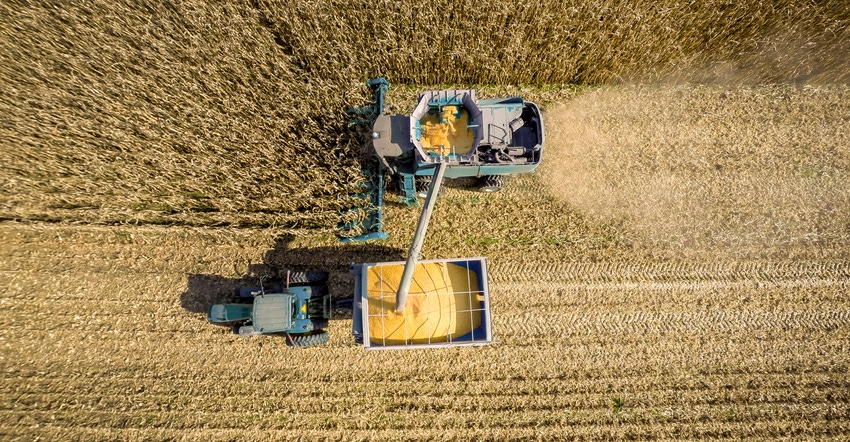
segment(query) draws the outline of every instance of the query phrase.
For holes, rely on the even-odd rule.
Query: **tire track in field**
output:
[[[626,313],[581,311],[571,315],[551,314],[540,312],[498,316],[495,320],[497,329],[502,336],[547,337],[561,338],[586,335],[685,334],[722,334],[763,332],[788,333],[794,331],[832,331],[840,329],[850,329],[850,309],[832,309],[828,310],[778,311],[704,311],[682,312],[642,312]]]
[[[552,337],[565,338],[585,335],[686,334],[774,333],[807,332],[850,330],[850,303],[836,294],[830,302],[822,304],[800,304],[800,298],[812,295],[809,291],[824,289],[837,293],[850,290],[850,263],[746,262],[691,263],[683,262],[642,263],[624,263],[620,262],[547,264],[496,262],[491,266],[490,283],[509,296],[502,307],[512,313],[495,315],[495,327],[503,337]],[[776,298],[776,304],[748,305],[741,309],[729,304],[704,302],[713,297],[712,290],[721,289],[733,292],[740,291],[742,298],[760,295],[752,290],[777,289],[788,295]],[[545,305],[545,300],[535,298],[577,291],[597,293],[599,302],[571,303],[568,309],[554,307],[549,310],[537,308],[532,312],[513,309],[513,304]],[[701,301],[676,305],[661,297],[658,293],[681,293],[683,299]],[[641,310],[635,311],[631,295],[642,296]],[[684,295],[699,289],[703,294],[695,298]]]
[[[803,284],[830,281],[840,282],[850,280],[850,262],[739,262],[729,261],[710,263],[668,262],[638,263],[611,262],[591,263],[568,263],[500,262],[495,260],[490,265],[489,279],[493,283],[518,282],[535,282],[541,284],[552,284],[575,283],[587,285],[593,285],[617,283],[658,283],[665,284],[700,283],[723,284],[742,282],[749,282],[769,284]]]

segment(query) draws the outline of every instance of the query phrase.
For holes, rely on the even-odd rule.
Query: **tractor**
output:
[[[207,319],[210,323],[232,327],[233,332],[241,336],[252,336],[268,334],[286,335],[286,344],[295,347],[303,347],[322,344],[328,341],[328,334],[326,330],[331,313],[331,298],[327,288],[328,273],[323,272],[298,272],[288,274],[286,283],[265,288],[261,277],[260,287],[242,287],[234,290],[231,303],[210,305],[207,312]]]

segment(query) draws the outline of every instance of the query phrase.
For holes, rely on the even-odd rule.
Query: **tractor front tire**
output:
[[[286,340],[287,346],[296,347],[306,347],[324,344],[328,342],[329,336],[327,331],[321,331],[303,334],[289,334]]]
[[[491,193],[501,191],[505,186],[505,180],[504,176],[498,175],[488,175],[480,178],[478,182],[478,187],[479,191],[487,193]]]

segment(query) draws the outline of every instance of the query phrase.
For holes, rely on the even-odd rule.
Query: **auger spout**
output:
[[[421,249],[423,245],[425,236],[442,183],[447,165],[446,163],[442,162],[437,164],[425,201],[409,251],[408,255],[399,285],[397,293],[395,310],[398,314],[404,311],[404,310],[415,268],[420,256]]]

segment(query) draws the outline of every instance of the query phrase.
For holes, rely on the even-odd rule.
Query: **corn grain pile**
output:
[[[428,114],[420,120],[424,125],[420,141],[424,150],[440,155],[446,155],[453,153],[464,155],[469,153],[474,142],[473,132],[468,128],[469,122],[469,112],[462,107],[459,111],[457,106],[444,106],[441,115]]]
[[[396,296],[404,268],[402,264],[382,265],[373,267],[369,270],[366,283],[368,303],[368,323],[363,327],[369,329],[369,337],[375,344],[384,345],[427,344],[444,342],[458,338],[481,326],[481,294],[476,273],[455,264],[445,263],[423,263],[416,266],[413,274],[408,298],[403,313],[395,312]]]

